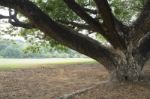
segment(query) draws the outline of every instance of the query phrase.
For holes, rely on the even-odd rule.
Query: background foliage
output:
[[[74,51],[70,49],[66,48],[66,50],[60,50],[62,49],[56,50],[54,46],[54,49],[53,47],[48,49],[47,47],[42,46],[40,47],[39,45],[35,46],[35,44],[33,47],[31,43],[24,42],[19,40],[0,40],[0,58],[57,58],[55,57],[60,58],[72,58],[85,57],[85,56]]]

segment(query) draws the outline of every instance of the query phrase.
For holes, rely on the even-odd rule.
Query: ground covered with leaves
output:
[[[150,80],[149,78],[150,70],[147,66],[145,70],[147,76],[146,80],[144,80],[140,82],[135,84],[123,83],[118,84],[116,83],[109,83],[104,82],[107,78],[108,74],[106,71],[101,65],[97,64],[73,64],[71,65],[59,65],[47,67],[42,67],[26,69],[21,69],[5,71],[0,71],[0,99],[60,99],[60,97],[61,96],[65,96],[69,94],[75,92],[75,94],[70,96],[66,99],[150,99]],[[76,94],[77,93],[76,92],[84,90],[85,89],[86,91],[81,92]],[[87,90],[86,90],[86,88],[91,88]],[[61,97],[63,99],[65,99],[65,97]]]

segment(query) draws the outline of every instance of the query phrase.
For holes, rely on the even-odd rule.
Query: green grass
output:
[[[8,70],[12,69],[25,68],[31,68],[43,66],[52,66],[60,64],[83,64],[81,63],[86,64],[92,64],[97,62],[89,58],[52,58],[50,59],[0,59],[0,70]]]

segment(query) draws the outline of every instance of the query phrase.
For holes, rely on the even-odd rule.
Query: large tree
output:
[[[150,0],[126,0],[134,2],[143,1],[144,5],[139,15],[134,17],[137,20],[128,25],[122,22],[112,8],[111,2],[116,0],[56,0],[40,0],[35,0],[36,2],[32,2],[28,0],[0,0],[0,5],[9,8],[9,16],[0,15],[0,19],[8,18],[10,23],[15,26],[24,28],[29,29],[35,28],[40,30],[46,35],[50,37],[64,45],[79,52],[88,56],[94,59],[103,65],[108,71],[112,77],[112,80],[127,81],[138,81],[140,77],[144,64],[150,57]],[[92,34],[90,33],[95,33],[98,35],[102,35],[110,44],[110,46],[106,46],[98,41],[90,37],[79,32],[83,30],[87,30],[87,33]],[[17,12],[19,12],[26,17],[29,21],[28,23],[24,23],[17,19]],[[60,3],[60,6],[65,4],[68,8],[63,8],[58,9],[58,6],[54,6],[54,4],[52,8],[52,3],[58,5],[55,3]],[[60,18],[56,18],[57,14],[59,14]],[[63,13],[61,9],[65,9]],[[131,4],[129,2],[126,6]],[[43,4],[43,6],[37,4]],[[45,7],[43,11],[42,7]],[[12,9],[15,11],[12,13]],[[69,12],[71,8],[72,12]],[[54,3],[54,1],[58,1]],[[51,12],[46,11],[48,10]]]

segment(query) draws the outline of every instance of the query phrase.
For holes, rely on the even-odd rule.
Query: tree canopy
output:
[[[77,31],[81,31],[86,30],[86,35],[88,35],[96,32],[94,31],[92,31],[89,27],[87,23],[69,8],[63,0],[33,0],[34,3],[43,11],[48,14],[51,18],[59,23],[64,25]],[[135,20],[138,15],[144,4],[144,0],[127,0],[123,1],[119,0],[109,0],[109,3],[111,6],[113,14],[120,20],[126,24],[131,24],[133,20]],[[33,27],[28,24],[22,24],[28,22],[29,22],[28,18],[21,20],[20,19],[24,16],[20,13],[17,13],[18,12],[17,10],[14,12],[11,13],[16,13],[16,17],[15,20],[12,14],[11,20],[10,20],[6,21],[17,27],[25,27],[22,29],[21,30],[19,35],[27,37],[26,35],[29,34],[27,35],[31,34],[35,36],[33,37],[37,37],[36,33],[34,32],[38,31],[38,35],[39,35],[39,31],[38,29],[26,30],[26,28],[31,28]],[[97,14],[96,6],[93,0],[76,0],[77,3],[84,7],[84,10],[91,16],[97,20],[101,20],[100,15]],[[0,19],[9,19],[9,16],[4,16],[2,12]],[[9,34],[12,32],[11,26],[7,31]],[[42,35],[40,36],[44,36],[43,38],[39,36],[38,38],[46,39],[45,35],[40,34]],[[53,40],[50,40],[51,43],[56,44]],[[9,22],[12,21],[16,21],[14,22]],[[4,31],[6,34],[6,30]],[[2,8],[0,9],[5,9],[3,8]],[[15,30],[14,27],[13,30]],[[99,33],[96,34],[99,35]],[[98,35],[97,38],[99,37]],[[8,8],[7,10],[9,10]],[[22,20],[23,22],[21,22]],[[49,37],[48,39],[50,39]]]

